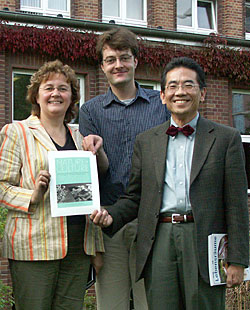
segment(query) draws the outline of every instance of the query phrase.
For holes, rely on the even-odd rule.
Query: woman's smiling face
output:
[[[36,99],[40,107],[40,118],[47,117],[45,118],[58,117],[64,117],[72,101],[72,96],[71,85],[67,81],[66,77],[62,74],[58,73],[52,73],[47,80],[42,82],[39,88],[38,94]]]

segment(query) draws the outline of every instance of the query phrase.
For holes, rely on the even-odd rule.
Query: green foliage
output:
[[[5,310],[10,309],[14,302],[12,295],[12,291],[10,287],[3,284],[0,279],[0,310]]]
[[[89,295],[87,290],[85,295],[84,302],[84,309],[89,310],[96,310],[97,308],[96,303],[96,299],[95,295]]]
[[[6,218],[8,210],[4,208],[0,208],[0,240],[3,236],[4,228],[5,226]]]

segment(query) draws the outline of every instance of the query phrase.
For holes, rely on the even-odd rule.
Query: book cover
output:
[[[226,262],[227,254],[228,243],[228,239],[227,234],[212,234],[208,236],[208,260],[209,274],[210,284],[211,286],[218,285],[226,284],[227,270],[228,266]],[[244,275],[244,281],[249,280],[250,280],[250,268],[248,267],[249,268],[245,268]]]
[[[51,213],[52,217],[88,214],[92,213],[95,209],[99,210],[100,208],[99,188],[97,167],[96,160],[96,156],[87,151],[48,151],[49,171],[51,175],[50,188]]]

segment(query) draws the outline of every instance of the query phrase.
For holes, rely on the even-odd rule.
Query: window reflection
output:
[[[250,34],[250,1],[246,1],[246,18],[245,22],[246,32],[249,32]]]
[[[23,74],[15,73],[14,76],[14,89],[14,108],[13,119],[16,120],[22,120],[26,118],[30,115],[31,111],[31,104],[26,102],[27,86],[30,84],[30,80],[31,74]]]
[[[65,0],[48,0],[48,8],[51,9],[56,9],[60,10],[67,11],[67,1]]]
[[[104,1],[103,2],[103,15],[110,16],[118,17],[120,16],[119,11],[120,11],[119,2],[121,1],[117,0],[106,0]]]
[[[177,23],[178,25],[187,26],[192,26],[192,0],[187,0],[185,1],[181,0],[177,0]]]
[[[244,134],[249,135],[250,133],[250,92],[249,94],[245,93],[233,93],[233,104],[232,111],[234,127],[235,127],[239,130],[241,134]]]
[[[211,29],[215,28],[213,27],[212,18],[212,10],[211,3],[198,1],[198,27],[200,28]]]
[[[127,0],[127,18],[142,20],[144,19],[143,14],[143,0]]]

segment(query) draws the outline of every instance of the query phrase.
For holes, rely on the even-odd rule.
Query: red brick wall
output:
[[[74,0],[74,2],[72,2],[72,18],[81,19],[92,21],[100,21],[100,1],[98,0]]]
[[[6,285],[11,285],[11,279],[8,266],[8,260],[1,257],[1,254],[0,256],[0,280]],[[1,239],[0,241],[0,248],[1,246]],[[0,252],[1,253],[1,250]]]
[[[230,110],[231,102],[229,99],[229,84],[227,79],[221,78],[207,77],[207,93],[205,102],[200,106],[200,110],[202,115],[206,118],[226,125],[230,125],[231,119],[230,114],[231,108]]]
[[[156,28],[160,26],[164,29],[171,30],[175,30],[176,28],[176,1],[174,0],[150,0],[152,1],[148,1],[148,27],[151,27]]]
[[[217,1],[218,3],[218,29],[219,33],[226,36],[240,38],[244,38],[245,11],[244,4],[245,1],[239,0],[220,0],[222,1]]]
[[[4,8],[9,8],[9,11],[16,11],[16,0],[0,0],[0,10],[2,10]]]

